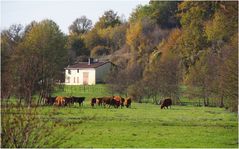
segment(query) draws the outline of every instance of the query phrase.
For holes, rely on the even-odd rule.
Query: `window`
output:
[[[70,77],[67,77],[66,82],[66,83],[70,83]]]
[[[71,70],[68,70],[68,74],[71,74]]]
[[[77,77],[77,83],[79,83],[79,77]]]
[[[79,73],[79,69],[77,69],[77,73]]]
[[[83,83],[84,85],[88,85],[89,72],[83,72]]]
[[[75,82],[75,76],[74,78],[74,84]]]

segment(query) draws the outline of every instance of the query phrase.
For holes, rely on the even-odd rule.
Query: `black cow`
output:
[[[164,99],[161,103],[161,109],[165,108],[166,106],[167,108],[167,110],[169,105],[171,109],[172,101],[172,99],[171,98],[168,98]]]
[[[65,101],[65,105],[68,106],[66,105],[70,105],[74,104],[73,98],[71,97],[64,97]]]
[[[96,98],[92,98],[91,101],[91,105],[93,108],[96,103]]]
[[[75,96],[72,97],[73,103],[79,103],[79,106],[82,106],[85,99],[85,97],[73,97]]]
[[[53,105],[55,101],[56,97],[53,97],[49,96],[51,97],[47,97],[43,98],[45,99],[45,104],[48,105]]]

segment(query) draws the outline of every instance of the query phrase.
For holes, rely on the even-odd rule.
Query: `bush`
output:
[[[91,51],[91,57],[96,57],[100,56],[107,55],[110,53],[110,48],[109,48],[105,46],[98,46],[94,47]]]
[[[55,135],[53,131],[59,129],[60,125],[59,126],[60,123],[56,121],[50,121],[48,120],[53,120],[55,119],[51,117],[56,114],[55,113],[54,111],[50,112],[48,116],[46,117],[42,117],[42,115],[38,114],[37,110],[40,110],[36,108],[28,108],[20,106],[12,105],[10,105],[2,107],[1,112],[2,116],[1,123],[1,147],[4,148],[29,148],[50,147],[54,147],[58,145],[59,144],[59,140],[65,139],[69,137],[69,135],[63,133],[59,137],[56,133]]]
[[[137,82],[137,83],[130,85],[127,90],[129,97],[130,95],[133,99],[134,100],[140,103],[142,103],[142,100],[144,95],[144,91],[142,85],[142,83],[141,82]]]

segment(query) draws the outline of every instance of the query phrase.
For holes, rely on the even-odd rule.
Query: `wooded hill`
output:
[[[24,27],[21,25],[11,25],[9,29],[1,31],[1,54],[2,58],[1,69],[1,88],[2,98],[6,98],[13,95],[30,103],[32,95],[36,94],[45,95],[52,91],[56,80],[64,80],[64,75],[62,72],[64,67],[77,61],[83,61],[89,57],[101,59],[108,59],[119,66],[120,68],[111,73],[106,81],[112,92],[133,96],[136,101],[141,102],[143,98],[153,98],[155,103],[161,97],[169,96],[173,98],[175,103],[181,96],[181,92],[182,86],[186,86],[186,90],[189,96],[193,98],[202,98],[204,101],[204,106],[210,106],[210,100],[220,100],[219,106],[228,108],[233,111],[237,111],[238,103],[238,2],[216,1],[207,2],[193,1],[174,2],[172,1],[150,1],[148,5],[139,6],[134,9],[127,21],[119,17],[117,13],[111,10],[106,11],[92,27],[92,21],[83,16],[75,20],[69,27],[69,35],[63,34],[58,25],[51,20],[45,20],[38,22],[33,21],[28,25]]]

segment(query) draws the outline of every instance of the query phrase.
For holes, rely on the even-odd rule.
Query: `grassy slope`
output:
[[[172,109],[166,110],[161,110],[158,105],[133,103],[132,108],[130,109],[111,109],[99,107],[92,109],[89,104],[89,99],[92,97],[96,97],[110,95],[106,90],[104,85],[97,85],[89,88],[83,91],[83,87],[67,87],[66,92],[56,92],[55,95],[67,95],[84,96],[88,98],[83,107],[80,108],[76,105],[73,107],[58,108],[46,107],[40,110],[44,117],[47,117],[48,113],[53,110],[56,112],[54,116],[60,124],[60,129],[54,130],[53,131],[54,136],[64,135],[69,136],[59,142],[51,142],[48,147],[236,147],[238,146],[237,142],[238,138],[237,134],[238,130],[237,118],[236,114],[227,112],[223,109],[217,108],[183,106],[173,106]]]
[[[65,86],[64,91],[60,90],[55,91],[52,96],[82,96],[86,97],[87,100],[89,100],[94,97],[110,96],[112,95],[108,92],[107,91],[106,85],[102,84],[96,84],[98,85],[87,86],[83,87],[85,86]]]

